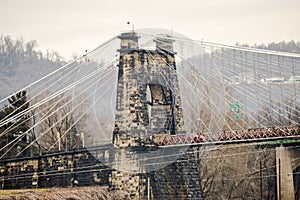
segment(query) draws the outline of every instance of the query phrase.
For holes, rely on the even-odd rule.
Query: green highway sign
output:
[[[230,110],[231,116],[232,116],[236,119],[240,119],[240,106],[239,102],[236,102],[230,105]]]

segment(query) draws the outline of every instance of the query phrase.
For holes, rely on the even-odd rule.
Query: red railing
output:
[[[194,135],[183,134],[171,135],[154,135],[152,138],[153,142],[159,146],[163,146],[181,144],[205,143],[210,142],[230,141],[241,140],[247,140],[265,138],[281,137],[290,136],[300,136],[300,126],[295,127],[284,127],[278,128],[274,127],[270,128],[259,128],[243,130],[229,131],[225,131],[221,133],[217,134],[211,133],[202,133]]]

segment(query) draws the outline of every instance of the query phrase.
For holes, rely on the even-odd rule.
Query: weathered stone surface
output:
[[[34,156],[29,158],[25,158],[1,160],[0,165],[0,185],[1,189],[31,188],[59,187],[76,186],[101,185],[108,185],[109,175],[112,171],[102,164],[87,150],[83,149],[83,150],[38,156]]]
[[[203,199],[202,196],[203,193],[200,184],[200,177],[197,169],[197,165],[195,160],[195,156],[192,148],[189,148],[177,161],[171,164],[166,167],[156,171],[153,175],[153,193],[154,199]]]
[[[175,134],[178,132],[185,133],[183,127],[183,120],[175,60],[173,49],[173,40],[158,38],[155,41],[157,50],[143,50],[138,48],[138,36],[133,32],[129,33],[124,33],[119,36],[121,40],[118,80],[115,125],[113,136],[113,143],[117,146],[123,148],[120,152],[115,154],[115,161],[121,161],[121,165],[115,165],[114,168],[118,170],[113,172],[111,178],[111,188],[126,191],[129,199],[145,199],[148,195],[155,199],[202,199],[202,193],[199,175],[192,150],[183,155],[178,161],[171,159],[174,163],[167,166],[163,165],[161,169],[158,167],[152,169],[147,163],[143,163],[143,154],[147,153],[147,149],[137,149],[133,150],[129,147],[137,146],[141,145],[138,141],[155,134]],[[166,158],[151,160],[154,162],[170,162],[168,155]]]
[[[143,138],[150,134],[156,134],[160,133],[169,134],[175,134],[175,131],[183,130],[183,120],[176,69],[175,60],[172,44],[172,40],[156,40],[157,46],[157,50],[144,50],[138,48],[138,37],[136,33],[132,32],[128,33],[124,33],[119,36],[121,43],[119,65],[116,110],[114,137],[114,144],[121,147],[125,147],[129,145],[139,145],[132,141],[132,138]],[[121,139],[120,135],[124,136]]]

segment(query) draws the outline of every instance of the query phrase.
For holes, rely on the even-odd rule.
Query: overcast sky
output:
[[[69,58],[74,53],[83,53],[85,49],[91,50],[127,28],[126,22],[130,21],[137,29],[144,28],[163,28],[173,30],[194,39],[202,39],[206,41],[232,44],[236,42],[253,44],[258,43],[278,42],[284,40],[288,41],[293,39],[300,41],[300,0],[151,0],[147,1],[143,0],[0,0],[0,33],[14,37],[23,36],[25,40],[36,39],[40,49],[53,49],[61,53],[64,57]]]

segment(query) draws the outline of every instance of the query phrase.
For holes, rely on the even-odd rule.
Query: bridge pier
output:
[[[168,200],[176,199],[195,200],[193,199],[202,200],[203,198],[203,193],[200,181],[200,177],[197,165],[193,148],[189,147],[188,149],[185,149],[184,153],[180,153],[181,155],[177,160],[165,167],[157,170],[154,172],[153,179],[152,188],[154,199],[163,200],[170,199]],[[177,151],[171,148],[170,152],[175,152]],[[169,159],[167,157],[166,161]]]
[[[118,190],[126,192],[126,199],[136,199],[134,200],[143,199],[147,195],[146,188],[147,175],[145,172],[145,167],[139,165],[139,161],[145,158],[140,154],[138,149],[122,148],[118,151],[114,152],[114,163],[112,166],[114,170],[112,172],[110,178],[110,188],[113,190]]]
[[[147,152],[147,150],[141,148],[133,151],[129,148],[120,149],[120,152],[115,153],[115,161],[113,166],[116,170],[112,171],[110,179],[110,188],[113,190],[118,190],[126,192],[126,199],[135,200],[145,199],[166,200],[180,199],[191,200],[195,199],[199,200],[203,199],[203,191],[200,182],[200,178],[193,147],[185,148],[172,147],[164,150],[162,154],[155,152],[150,153],[145,156],[142,154]],[[174,159],[174,155],[179,155],[177,159]]]
[[[290,152],[288,148],[281,146],[280,147],[276,147],[276,164],[277,184],[277,199],[280,200],[294,200],[295,196],[294,189],[293,172],[291,158]]]
[[[183,115],[175,59],[175,53],[172,46],[174,41],[170,36],[163,37],[159,36],[153,40],[157,50],[151,50],[139,49],[138,40],[140,37],[134,32],[127,32],[122,34],[117,38],[121,39],[121,47],[118,51],[120,54],[118,68],[118,80],[115,119],[115,125],[113,133],[113,143],[117,150],[114,155],[113,169],[117,169],[111,174],[111,188],[125,191],[128,195],[128,199],[145,199],[145,197],[157,199],[202,199],[202,192],[198,170],[195,160],[193,149],[187,152],[176,152],[181,149],[177,147],[165,149],[146,149],[150,146],[144,144],[153,139],[149,139],[159,135],[168,135],[185,134]],[[179,159],[173,157],[175,155],[181,155]]]

